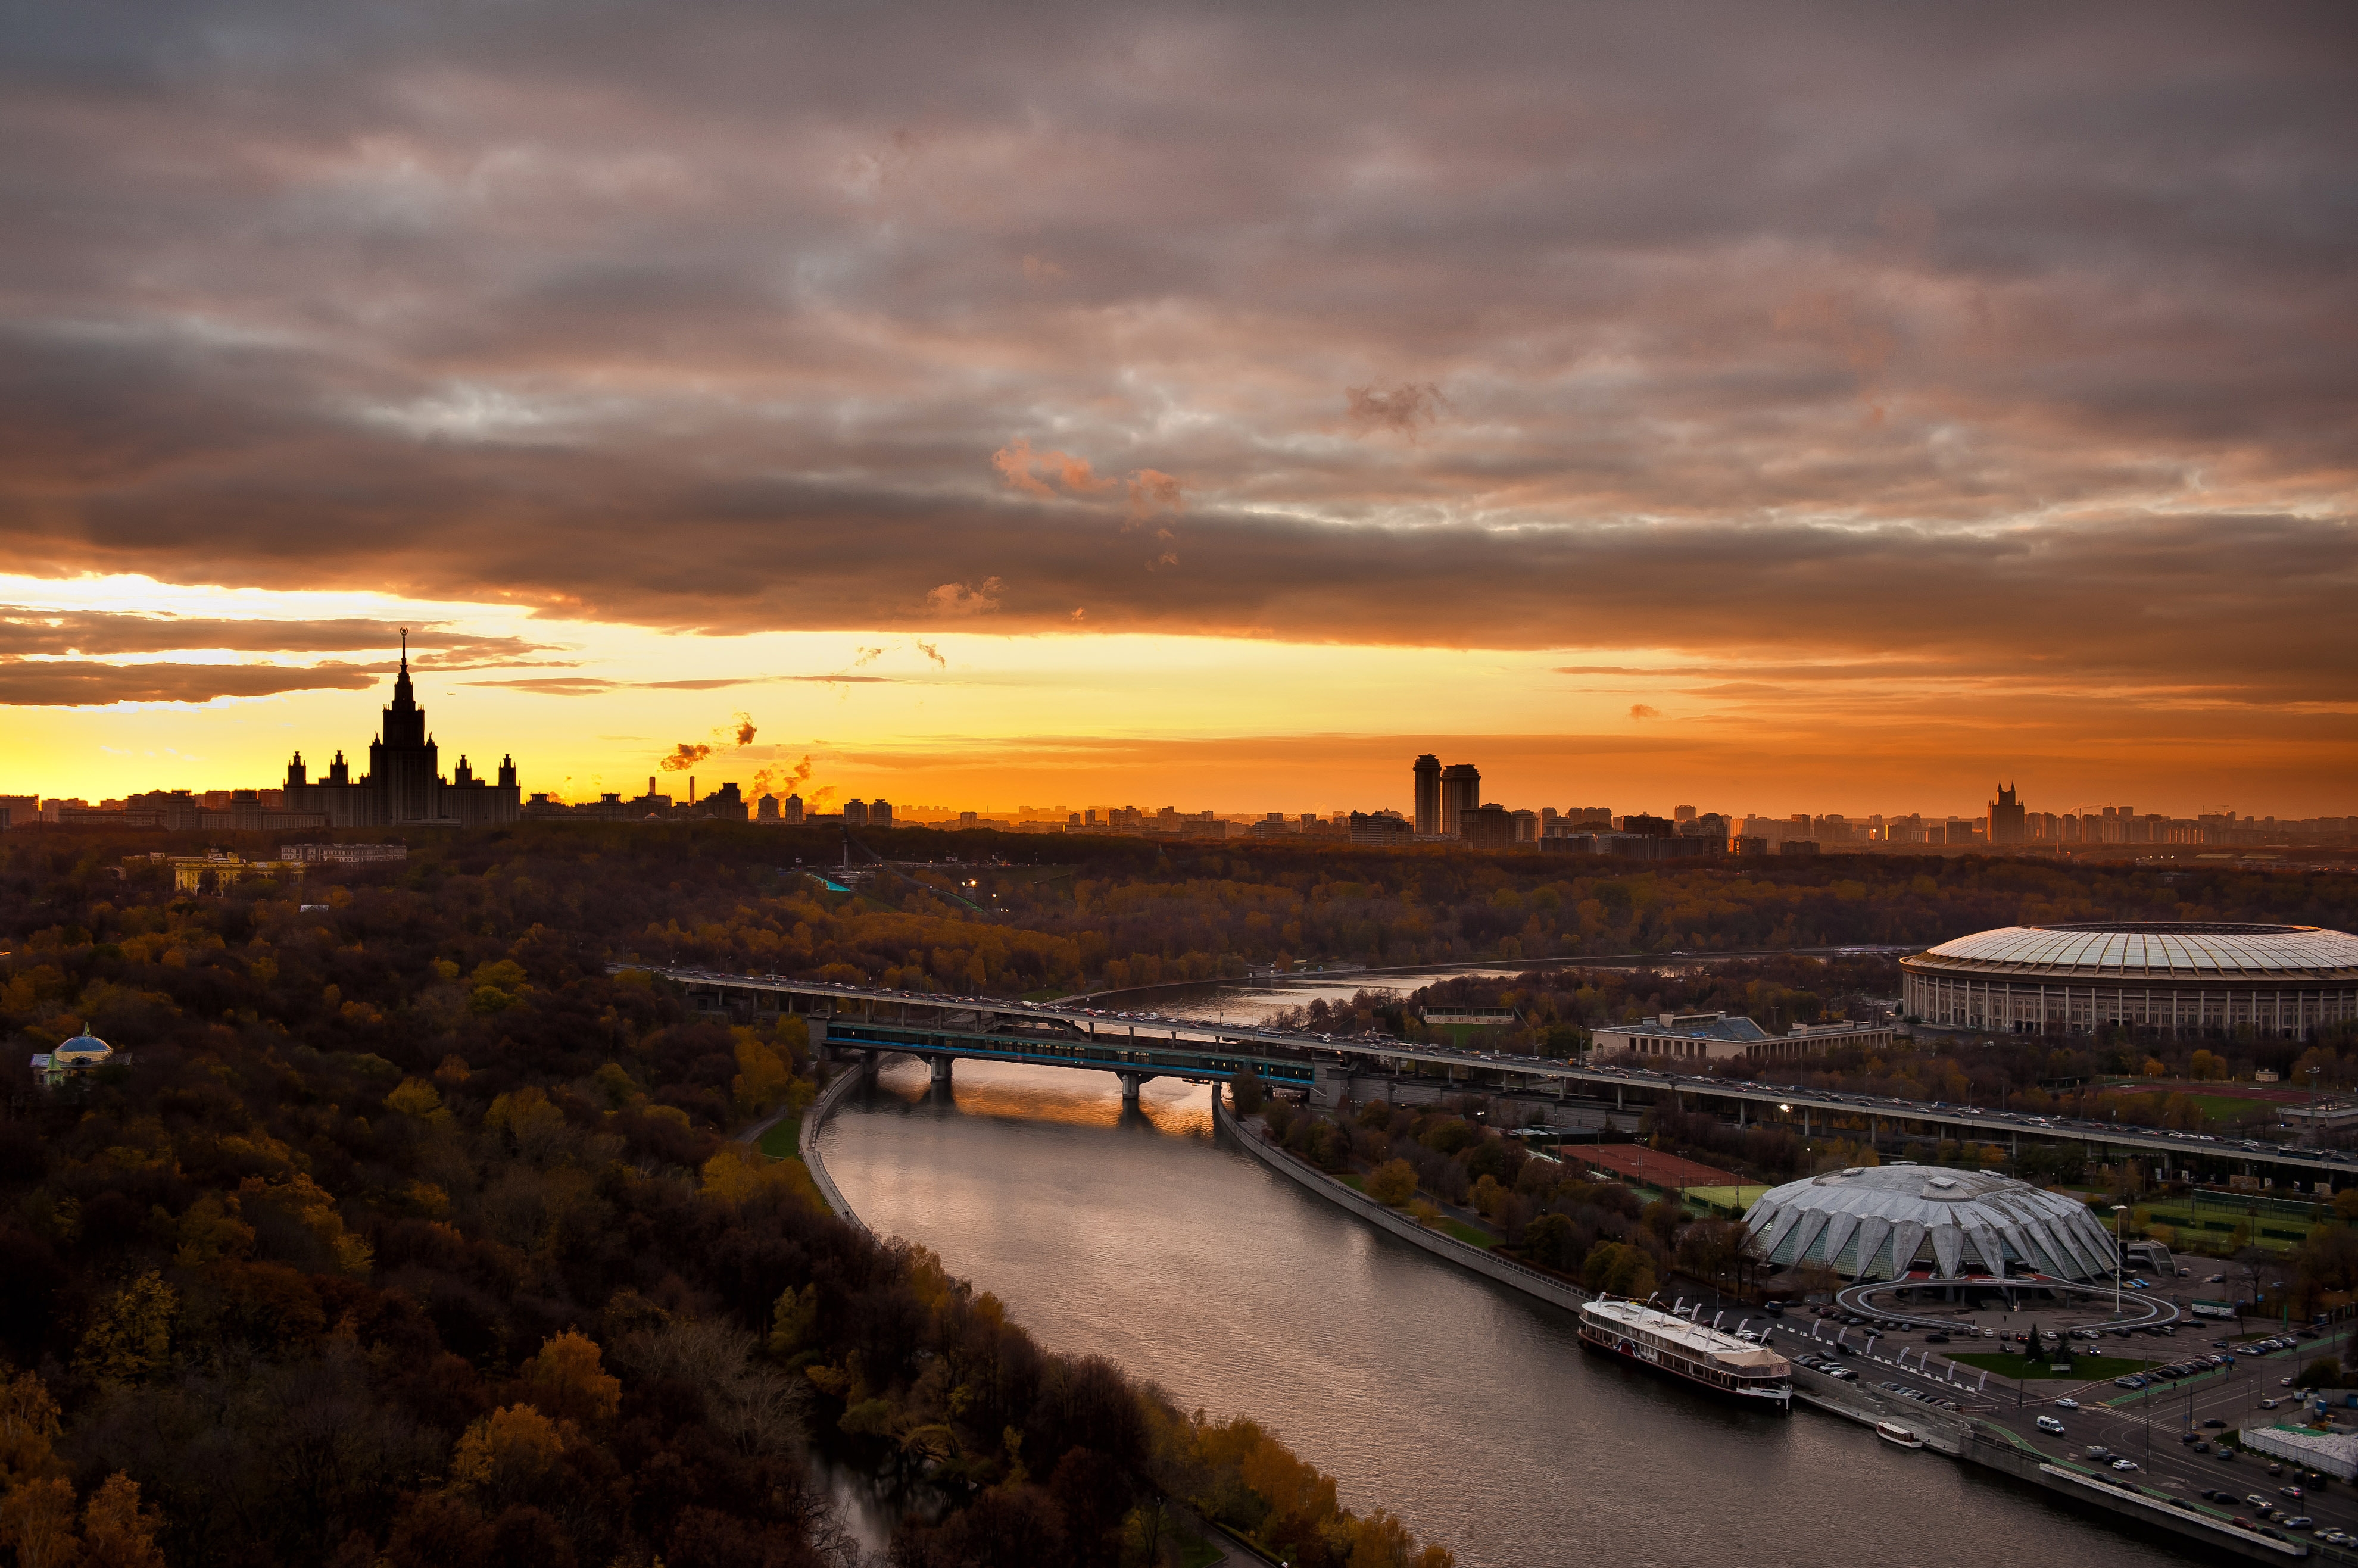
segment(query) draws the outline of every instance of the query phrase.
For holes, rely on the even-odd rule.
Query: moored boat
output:
[[[1887,1420],[1878,1422],[1876,1426],[1877,1434],[1884,1441],[1904,1448],[1920,1449],[1926,1446],[1924,1439],[1906,1427]]]
[[[1771,1348],[1634,1302],[1600,1299],[1582,1305],[1580,1336],[1584,1343],[1725,1394],[1789,1410],[1791,1394],[1790,1362]]]

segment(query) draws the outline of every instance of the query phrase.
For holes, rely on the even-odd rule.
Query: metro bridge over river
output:
[[[832,1052],[905,1053],[929,1061],[935,1084],[946,1086],[958,1058],[1111,1072],[1121,1081],[1125,1104],[1135,1105],[1141,1086],[1160,1076],[1223,1084],[1248,1069],[1268,1086],[1303,1090],[1325,1108],[1367,1093],[1370,1079],[1437,1085],[1455,1093],[1541,1098],[1623,1109],[1664,1102],[1728,1116],[1739,1125],[1766,1121],[1792,1125],[1805,1135],[1864,1123],[1870,1141],[1916,1129],[1937,1135],[2005,1142],[2017,1151],[2022,1140],[2082,1143],[2093,1157],[2159,1158],[2172,1169],[2226,1168],[2301,1184],[2358,1182],[2358,1158],[2344,1153],[1977,1108],[1811,1090],[1635,1067],[1599,1066],[1373,1035],[1334,1036],[1075,1004],[904,991],[646,964],[616,964],[612,970],[643,969],[680,985],[698,1010],[747,1021],[785,1011],[806,1019],[814,1046]]]

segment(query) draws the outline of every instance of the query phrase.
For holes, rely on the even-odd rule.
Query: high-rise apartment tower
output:
[[[1418,757],[1413,765],[1413,830],[1416,835],[1432,836],[1445,831],[1441,826],[1443,769],[1436,756],[1429,753]]]
[[[1444,768],[1440,780],[1440,806],[1438,833],[1459,836],[1464,830],[1462,820],[1465,814],[1476,810],[1480,805],[1480,774],[1473,764],[1458,763]]]

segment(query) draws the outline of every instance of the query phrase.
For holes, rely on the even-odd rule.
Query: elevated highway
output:
[[[744,1019],[785,1011],[810,1020],[814,1041],[832,1048],[908,1053],[929,1060],[936,1082],[946,1083],[957,1058],[1009,1061],[1115,1073],[1132,1101],[1141,1084],[1159,1076],[1225,1083],[1248,1067],[1267,1085],[1303,1089],[1329,1108],[1350,1097],[1354,1078],[1441,1082],[1454,1092],[1605,1102],[1619,1109],[1660,1103],[1715,1111],[1739,1122],[1788,1124],[1803,1134],[1864,1131],[1870,1143],[1908,1130],[2018,1148],[2023,1140],[2082,1144],[2097,1159],[2136,1158],[2179,1169],[2266,1175],[2282,1185],[2358,1184],[2358,1159],[2342,1152],[1952,1105],[1811,1090],[1634,1067],[1600,1066],[1376,1036],[1331,1036],[1083,1005],[882,989],[792,979],[652,965],[617,964],[613,969],[642,968],[679,984],[702,1011]]]

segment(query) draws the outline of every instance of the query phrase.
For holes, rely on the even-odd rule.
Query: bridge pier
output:
[[[931,1088],[946,1093],[951,1089],[953,1057],[946,1054],[934,1056],[931,1060]]]
[[[1138,1109],[1140,1105],[1140,1091],[1142,1084],[1159,1075],[1130,1072],[1118,1072],[1117,1076],[1120,1082],[1122,1090],[1122,1104],[1125,1109]]]

